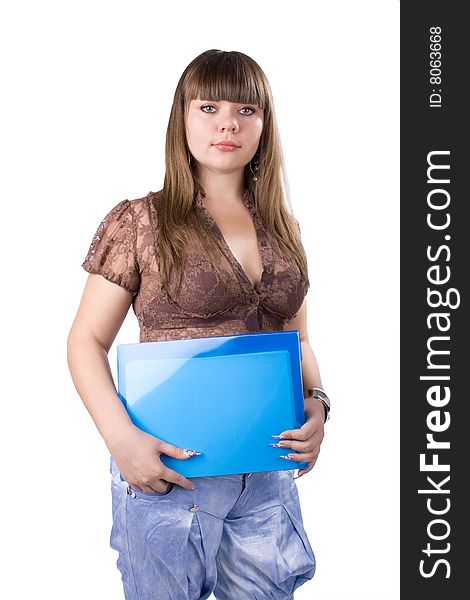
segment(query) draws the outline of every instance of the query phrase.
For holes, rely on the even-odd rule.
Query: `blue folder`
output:
[[[283,448],[273,448],[268,444],[278,442],[271,436],[279,435],[282,431],[301,427],[305,421],[301,369],[301,349],[298,330],[270,332],[167,341],[121,344],[117,346],[118,394],[134,424],[144,431],[174,445],[199,451],[203,455],[181,460],[161,454],[160,459],[168,467],[188,477],[208,476],[305,468],[306,462],[289,461],[279,457],[295,450]]]

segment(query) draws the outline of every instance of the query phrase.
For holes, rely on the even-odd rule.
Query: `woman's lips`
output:
[[[240,148],[239,147],[234,145],[222,144],[215,144],[214,146],[220,150],[224,152],[231,152],[236,150]]]

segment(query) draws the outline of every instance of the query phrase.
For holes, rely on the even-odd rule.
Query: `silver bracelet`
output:
[[[307,397],[311,397],[317,399],[321,401],[324,407],[325,411],[325,423],[330,417],[330,413],[331,403],[329,397],[323,389],[316,387],[307,389]]]

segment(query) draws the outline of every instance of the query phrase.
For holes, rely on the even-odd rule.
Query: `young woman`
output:
[[[256,61],[241,53],[208,50],[192,61],[182,74],[175,93],[166,136],[166,171],[163,189],[138,199],[120,201],[100,223],[82,267],[90,273],[68,340],[68,360],[74,384],[111,453],[113,516],[111,544],[119,553],[118,563],[127,600],[204,600],[213,592],[218,599],[292,599],[294,590],[314,576],[315,559],[303,525],[294,473],[296,460],[309,463],[299,476],[312,470],[318,457],[329,403],[323,391],[317,363],[307,336],[305,297],[309,286],[306,258],[297,221],[288,208],[283,160],[269,83]],[[161,454],[188,461],[197,449],[178,448],[134,427],[116,393],[107,354],[131,304],[139,322],[141,342],[296,329],[300,331],[306,423],[299,429],[280,432],[273,444],[286,448],[285,458],[293,463],[290,470],[189,479],[162,464]]]

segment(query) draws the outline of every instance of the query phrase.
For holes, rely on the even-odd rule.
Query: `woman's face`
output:
[[[230,101],[208,101],[197,99],[191,101],[186,114],[186,133],[188,145],[191,153],[198,163],[199,168],[218,173],[230,173],[244,169],[256,152],[263,129],[264,110],[255,105],[229,102]],[[232,141],[237,146],[231,147],[218,145],[222,141]]]

